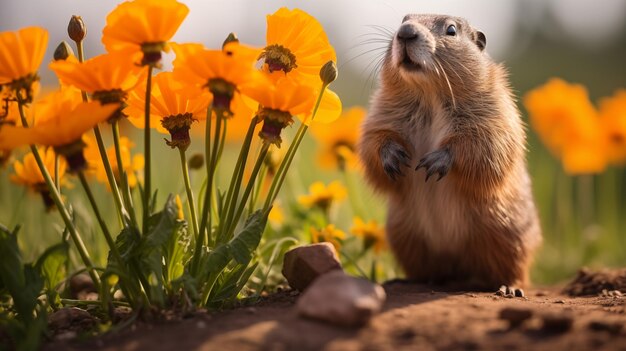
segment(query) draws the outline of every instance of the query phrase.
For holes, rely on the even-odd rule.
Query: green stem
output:
[[[213,166],[211,144],[212,114],[212,103],[207,109],[205,132],[205,160],[207,176],[206,189],[205,189],[200,226],[198,232],[199,234],[196,238],[195,249],[193,253],[191,265],[191,271],[194,276],[197,272],[199,262],[202,252],[202,246],[206,239],[207,244],[210,243],[211,232],[212,228],[211,203],[211,199],[213,187],[213,178],[215,170]],[[219,117],[215,116],[217,120]],[[216,133],[216,139],[218,134]],[[206,231],[206,237],[204,234]]]
[[[54,166],[54,180],[55,186],[59,192],[60,193],[61,192],[60,181],[60,155],[56,154],[55,153]]]
[[[78,59],[80,63],[84,62],[84,51],[83,44],[82,40],[80,41],[75,41],[77,48],[78,55]],[[81,91],[82,99],[85,103],[88,100],[87,95],[88,94],[84,91]]]
[[[199,235],[197,217],[195,207],[195,202],[189,176],[187,158],[186,160],[185,150],[179,147],[179,151],[181,162],[181,164],[188,202],[194,234],[196,241],[202,241]]]
[[[228,236],[231,223],[235,214],[235,208],[239,194],[246,164],[255,127],[258,121],[258,116],[255,116],[251,121],[234,170],[232,175],[228,193],[224,207],[227,213],[221,218],[225,221],[220,221],[219,229],[217,233],[218,237],[218,242],[223,242],[229,238]]]
[[[212,193],[213,182],[211,152],[211,145],[212,113],[212,105],[210,105],[207,110],[205,133],[205,162],[207,177],[206,185],[203,202],[201,219],[200,223],[199,232],[202,235],[201,242],[196,244],[197,248],[201,248],[200,244],[205,240],[204,232],[208,230],[206,236],[207,242],[211,231],[210,224],[207,229],[207,222],[209,222],[211,217],[210,208],[211,208],[210,197]],[[194,259],[196,258],[194,253]]]
[[[34,145],[29,145],[38,166],[49,189],[50,195],[56,206],[69,232],[83,262],[87,268],[97,290],[99,290],[101,284],[99,276],[92,262],[86,247],[72,220],[50,175],[37,149]],[[18,101],[18,108],[23,126],[28,128],[28,121],[26,120],[23,108],[24,102],[19,91],[16,91],[16,97]]]
[[[267,165],[264,162],[264,166],[260,169],[260,174],[257,178],[256,184],[251,197],[250,196],[249,209],[247,215],[250,216],[258,200],[266,178],[267,177],[268,169]]]
[[[120,221],[125,227],[127,224],[126,217],[125,215],[126,211],[123,205],[119,190],[113,173],[100,130],[98,124],[94,128],[94,132],[96,139],[98,148],[103,164],[109,185],[114,198]],[[78,54],[78,59],[80,63],[84,62],[84,50],[82,41],[77,41],[76,43]],[[82,101],[87,102],[88,100],[87,94],[85,91],[81,91]]]
[[[123,183],[124,177],[124,170],[122,157],[121,152],[120,140],[119,127],[119,123],[117,117],[110,126],[112,126],[112,130],[114,145],[118,173],[119,177],[118,179]],[[122,187],[125,185],[122,183]]]
[[[253,170],[245,190],[240,201],[236,211],[235,215],[229,223],[227,235],[228,238],[232,237],[233,232],[243,212],[249,196],[253,189],[255,184],[256,178],[262,165],[264,164],[265,159],[267,155],[270,144],[264,142],[262,148],[254,166]]]
[[[268,211],[278,194],[283,184],[288,170],[292,162],[296,152],[308,128],[307,123],[302,123],[285,157],[282,161],[276,175],[273,180],[264,206],[264,211]],[[329,84],[324,83],[318,96],[311,118],[311,122],[312,122],[318,110],[324,93],[328,85]]]
[[[341,171],[344,176],[345,181],[348,188],[348,195],[351,206],[353,210],[353,213],[361,218],[365,218],[365,212],[361,206],[361,201],[356,197],[362,193],[357,190],[353,180],[346,167],[341,167]]]
[[[122,264],[122,260],[114,241],[102,216],[97,205],[97,203],[86,178],[83,171],[79,171],[78,176],[82,186],[88,198],[89,202],[92,207],[93,211],[105,237],[105,239],[113,255],[118,262]]]
[[[368,279],[368,275],[363,271],[357,263],[355,259],[352,258],[348,255],[343,252],[342,251],[339,255],[344,257],[347,261],[345,267],[347,269],[350,265],[354,267],[362,277],[363,278]]]
[[[145,160],[144,177],[145,178],[144,183],[143,214],[143,232],[146,233],[148,228],[148,221],[150,213],[150,204],[152,192],[151,191],[151,144],[150,137],[151,133],[150,118],[150,109],[151,87],[153,66],[149,64],[148,68],[145,101],[145,113],[144,136],[144,156]]]
[[[82,186],[88,198],[90,204],[93,210],[97,220],[101,228],[104,235],[105,239],[114,258],[117,262],[120,270],[124,271],[125,264],[115,244],[115,241],[110,233],[106,224],[97,205],[95,198],[83,171],[79,171],[78,176]],[[123,288],[124,293],[132,304],[134,300],[134,297],[127,288]],[[120,286],[124,287],[124,284],[120,284]]]
[[[126,211],[123,204],[118,186],[113,173],[100,130],[98,124],[93,128],[98,147],[103,163],[104,168],[107,175],[107,179],[112,192],[118,214],[123,225],[127,227],[127,218]]]
[[[264,207],[265,211],[269,210],[277,195],[282,185],[286,176],[287,171],[294,157],[296,151],[299,146],[302,139],[308,128],[306,124],[302,123],[296,134],[296,135],[280,165],[272,181],[266,200]]]

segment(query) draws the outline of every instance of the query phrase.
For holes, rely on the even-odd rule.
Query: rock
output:
[[[611,322],[607,321],[597,320],[595,321],[591,321],[588,326],[590,330],[597,331],[605,331],[611,334],[616,335],[620,333],[623,328],[623,324],[618,321],[613,321]]]
[[[284,262],[282,272],[292,288],[303,291],[317,278],[323,274],[333,270],[343,270],[336,251],[332,244],[324,242],[300,247],[288,251],[284,256]]]
[[[542,329],[545,331],[553,333],[563,333],[568,331],[572,328],[573,322],[573,318],[570,314],[566,313],[567,314],[560,313],[558,314],[554,313],[550,313],[542,316],[542,322],[543,320]]]
[[[69,284],[70,296],[74,299],[82,299],[83,295],[90,293],[96,293],[97,291],[93,282],[91,278],[88,274],[84,273],[82,274],[78,274],[70,278]]]
[[[310,287],[303,293],[297,303],[297,311],[299,315],[310,318],[324,321],[341,326],[361,326],[367,323],[373,315],[380,311],[386,298],[384,290],[380,285],[374,284],[364,279],[349,276],[341,271],[334,271],[323,275],[312,283]]]
[[[49,328],[52,330],[83,330],[88,329],[96,325],[97,321],[89,312],[75,307],[69,307],[60,309],[51,314],[48,318]]]
[[[499,318],[508,321],[511,328],[514,328],[520,325],[525,321],[531,318],[533,314],[532,310],[526,308],[506,307],[501,310],[499,314]]]

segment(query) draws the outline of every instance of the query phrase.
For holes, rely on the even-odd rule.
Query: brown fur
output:
[[[391,248],[409,278],[425,282],[470,282],[489,289],[502,285],[525,285],[528,281],[528,271],[533,252],[542,240],[525,159],[525,131],[508,85],[506,71],[501,65],[494,63],[484,51],[480,41],[482,35],[461,18],[431,15],[408,15],[403,22],[419,32],[416,41],[403,41],[396,36],[392,39],[382,67],[379,89],[373,94],[369,113],[363,124],[359,152],[368,180],[376,189],[388,195],[389,203],[387,233]],[[425,182],[424,170],[412,170],[428,154],[442,150],[451,156],[449,171],[439,182],[434,177]],[[401,62],[404,55],[422,68],[414,71],[405,69]],[[395,175],[384,168],[383,164],[396,166],[402,175]],[[445,35],[449,24],[456,25],[457,36]],[[405,165],[397,150],[404,150],[410,168]]]

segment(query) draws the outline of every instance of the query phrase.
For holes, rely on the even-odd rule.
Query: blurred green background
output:
[[[173,40],[181,42],[201,42],[210,47],[218,47],[229,32],[237,32],[242,42],[260,46],[264,44],[265,16],[283,6],[301,8],[317,18],[323,25],[338,54],[339,78],[332,87],[341,97],[345,108],[356,105],[367,107],[369,96],[376,85],[374,68],[384,49],[385,30],[395,30],[405,13],[442,13],[465,17],[487,35],[487,52],[509,68],[511,83],[519,98],[551,77],[558,77],[587,86],[592,101],[626,87],[626,0],[605,0],[596,3],[585,0],[431,1],[331,0],[311,1],[197,1],[184,1],[192,11]],[[622,233],[626,227],[626,176],[621,168],[612,168],[600,175],[571,177],[563,173],[560,163],[551,156],[529,127],[529,165],[544,232],[544,244],[537,257],[532,279],[539,284],[555,283],[571,277],[580,266],[622,266],[626,264],[626,239]],[[81,15],[88,26],[86,52],[88,57],[103,53],[100,37],[106,14],[114,8],[117,2],[108,0],[57,0],[53,3],[36,0],[3,0],[0,4],[0,31],[13,30],[29,25],[41,25],[50,31],[50,40],[45,62],[49,62],[57,43],[66,39],[66,25],[71,15]],[[9,227],[22,224],[20,243],[29,261],[58,239],[63,226],[57,212],[45,213],[39,196],[7,180],[13,171],[11,164],[0,170],[0,222]],[[296,196],[306,192],[313,180],[343,179],[340,173],[319,170],[315,162],[316,143],[308,136],[297,158],[282,198],[283,203],[294,202]],[[156,158],[156,185],[161,189],[160,204],[169,191],[184,194],[183,182],[179,175],[178,153],[160,142],[162,136],[157,136],[153,145]],[[76,181],[73,189],[66,192],[89,246],[102,248],[92,252],[98,262],[104,262],[106,251],[90,209]],[[369,217],[384,221],[384,202],[373,194],[357,175],[354,193]],[[338,227],[349,228],[354,213],[346,201],[335,216]],[[106,196],[106,188],[100,184],[95,189],[110,220],[115,222],[112,200]],[[225,152],[220,180],[225,183],[228,179],[236,148],[231,148]],[[55,86],[56,79],[44,64],[40,71],[45,88]],[[201,138],[196,134],[189,154],[202,149]],[[196,191],[202,186],[202,174],[191,173]],[[123,134],[134,135],[134,128],[128,125]],[[135,144],[141,145],[141,139],[136,138]],[[295,134],[294,127],[287,134]]]

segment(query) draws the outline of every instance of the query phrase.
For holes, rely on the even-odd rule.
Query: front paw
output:
[[[436,150],[427,154],[422,158],[418,164],[415,169],[416,171],[423,167],[426,171],[426,182],[433,175],[436,173],[439,175],[437,181],[441,180],[444,176],[448,173],[452,166],[452,157],[451,153],[447,147],[445,148]]]
[[[409,161],[410,163],[411,158],[403,146],[396,142],[391,140],[389,140],[384,144],[380,150],[380,157],[384,171],[390,179],[395,181],[399,176],[403,176],[403,167],[410,167]]]

